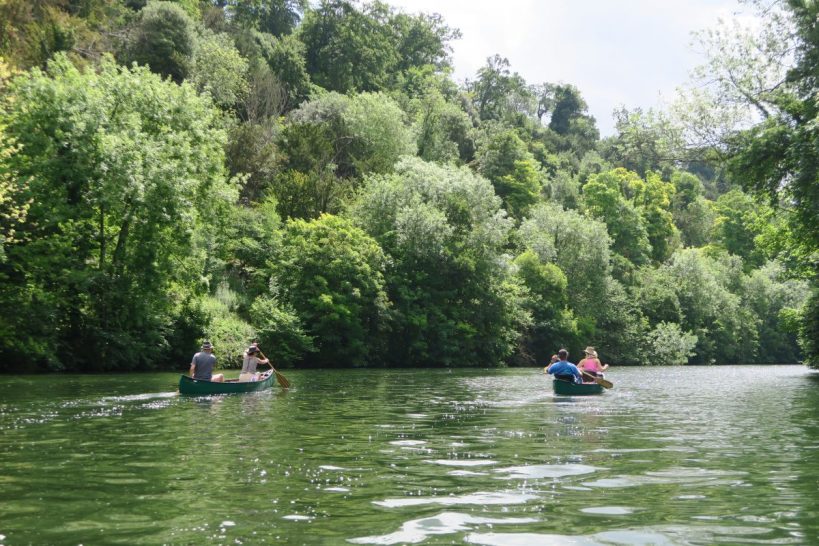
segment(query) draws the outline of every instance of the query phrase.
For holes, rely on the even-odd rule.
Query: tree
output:
[[[656,171],[664,174],[688,156],[682,136],[682,128],[672,120],[670,115],[651,109],[645,111],[639,108],[631,110],[622,107],[614,111],[615,124],[617,135],[606,140],[603,146],[603,154],[606,159],[644,177],[651,171]]]
[[[140,11],[140,16],[131,32],[123,57],[124,62],[146,65],[155,73],[170,77],[175,83],[180,83],[187,78],[193,65],[193,59],[196,47],[196,37],[194,24],[189,15],[176,3],[165,1],[159,1],[150,3]]]
[[[719,197],[713,207],[715,217],[713,227],[712,238],[715,243],[724,248],[730,253],[742,257],[747,270],[761,266],[766,258],[762,249],[757,246],[756,240],[762,233],[765,226],[773,217],[773,210],[739,190],[735,189]]]
[[[267,93],[273,92],[276,96],[276,103],[282,103],[277,108],[277,114],[295,109],[309,98],[315,88],[307,71],[305,56],[306,52],[305,45],[294,35],[288,35],[277,38],[270,34],[254,31],[246,31],[237,35],[237,46],[242,54],[252,60],[253,70],[260,75],[264,74],[258,65],[262,64],[266,66],[280,88],[281,93],[277,90],[269,89]],[[265,83],[263,79],[256,83]],[[260,92],[266,92],[263,87]],[[270,88],[269,83],[264,86]]]
[[[669,261],[660,268],[663,275],[669,275],[676,292],[682,314],[681,329],[697,336],[695,363],[743,363],[755,359],[759,349],[758,326],[759,319],[744,306],[738,293],[742,282],[741,259],[738,267],[733,267],[729,261],[709,257],[700,249],[685,249],[675,252]],[[738,275],[733,274],[730,270],[738,270]]]
[[[530,207],[538,201],[544,180],[543,174],[534,158],[528,151],[522,140],[511,129],[488,135],[486,143],[478,148],[478,171],[492,182],[497,194],[502,198],[506,209],[514,218],[521,218],[525,216]]]
[[[225,34],[215,34],[206,30],[198,40],[190,71],[189,78],[199,91],[209,93],[216,104],[224,109],[229,110],[237,106],[247,95],[249,90],[248,75],[248,61],[240,55],[229,35]]]
[[[410,111],[414,116],[417,138],[418,156],[427,161],[448,162],[468,162],[474,153],[474,142],[471,136],[472,128],[472,123],[468,115],[456,104],[447,100],[445,96],[437,89],[432,88],[426,91],[418,98],[412,100],[409,106]]]
[[[713,203],[705,198],[703,184],[697,175],[683,171],[675,171],[671,177],[671,182],[674,186],[675,190],[671,199],[671,212],[675,226],[679,229],[682,245],[697,247],[703,246],[709,242],[715,218],[713,210]]]
[[[281,133],[279,141],[280,150],[284,155],[283,168],[273,189],[279,202],[282,216],[313,218],[323,212],[338,212],[342,199],[351,193],[362,176],[370,172],[381,173],[390,171],[397,160],[404,155],[413,155],[415,146],[414,136],[405,122],[405,115],[394,101],[384,95],[365,93],[351,97],[330,93],[304,104],[290,115],[290,122]]]
[[[323,0],[319,6],[307,12],[300,30],[300,37],[306,48],[307,70],[314,82],[328,90],[343,93],[351,91],[380,91],[388,88],[393,69],[398,65],[399,57],[395,36],[387,24],[390,14],[389,8],[383,4],[376,2],[361,10],[348,0]]]
[[[519,237],[524,247],[533,251],[543,263],[555,263],[566,274],[569,306],[578,317],[594,317],[601,302],[606,300],[607,286],[611,271],[610,258],[610,249],[611,239],[607,233],[605,224],[597,220],[583,216],[575,211],[562,209],[559,205],[547,203],[533,207],[528,218],[523,221],[519,230]]]
[[[647,335],[647,346],[645,350],[647,365],[680,365],[687,364],[689,358],[695,355],[694,349],[698,340],[697,336],[681,330],[678,324],[661,322]]]
[[[816,183],[819,173],[819,108],[815,96],[819,63],[819,40],[815,29],[819,6],[814,2],[790,1],[758,6],[763,22],[755,32],[740,28],[718,30],[701,37],[710,52],[708,63],[700,72],[701,80],[710,82],[698,100],[710,108],[699,108],[715,115],[697,117],[706,121],[727,119],[733,123],[706,126],[712,145],[727,155],[729,168],[745,187],[768,196],[774,203],[785,202],[793,209],[793,231],[801,249],[801,258],[811,272],[814,291],[817,283],[815,255],[819,246],[819,196]],[[814,352],[816,344],[808,344],[806,362],[819,367],[819,355]],[[814,315],[803,315],[803,329],[811,330],[808,325],[816,322]],[[690,118],[690,126],[699,129],[702,123]],[[757,118],[747,114],[752,110]]]
[[[508,120],[518,114],[533,115],[535,108],[535,98],[532,92],[527,86],[525,81],[519,74],[510,72],[510,65],[509,60],[498,55],[488,58],[485,66],[480,69],[475,80],[466,82],[466,87],[472,98],[481,120]]]
[[[605,223],[608,231],[612,238],[612,250],[636,265],[641,265],[648,262],[652,250],[646,225],[637,208],[624,194],[624,190],[629,188],[640,178],[635,174],[621,168],[591,176],[583,189],[582,201],[584,210],[589,216]]]
[[[522,335],[519,352],[528,357],[526,361],[530,364],[540,363],[548,360],[550,354],[554,352],[554,347],[573,347],[579,345],[577,326],[573,313],[568,309],[567,277],[557,265],[550,263],[542,263],[536,254],[530,250],[526,250],[513,261],[517,269],[516,274],[529,292],[524,301],[524,306],[532,316],[532,324]]]
[[[290,34],[297,26],[308,6],[307,0],[216,0],[219,5],[241,26],[261,31],[278,37]]]
[[[389,362],[395,365],[470,366],[499,365],[514,352],[519,332],[530,318],[522,308],[520,291],[511,278],[503,254],[511,224],[489,182],[465,168],[427,163],[417,158],[400,159],[392,174],[369,177],[350,210],[350,216],[379,242],[390,260],[386,280],[394,316],[388,354]]]
[[[292,307],[304,325],[306,335],[314,338],[317,351],[308,364],[327,367],[362,366],[378,362],[384,353],[382,343],[389,305],[384,285],[385,257],[377,242],[348,220],[333,215],[324,215],[314,221],[299,220],[290,220],[285,227],[281,249],[274,262],[272,272],[283,303]]]
[[[218,208],[235,199],[235,191],[225,183],[223,168],[225,134],[219,127],[217,112],[188,85],[178,86],[140,68],[125,69],[106,59],[95,71],[79,72],[65,56],[58,55],[45,73],[35,70],[12,81],[1,122],[21,149],[9,161],[20,180],[30,180],[24,194],[32,201],[24,226],[25,241],[9,251],[0,296],[3,304],[21,311],[3,318],[0,351],[30,365],[47,359],[52,367],[81,369],[149,367],[159,365],[176,316],[198,283],[198,260],[194,253],[193,234],[200,222],[218,220]]]
[[[768,262],[762,267],[750,273],[742,291],[743,303],[759,320],[759,333],[760,347],[756,362],[769,363],[795,363],[801,358],[797,340],[798,328],[796,319],[801,308],[809,300],[808,281],[785,278],[784,268],[778,262]]]
[[[12,165],[10,160],[20,149],[6,136],[5,127],[0,120],[0,264],[6,261],[5,247],[20,241],[16,230],[24,224],[30,203],[26,201],[24,195],[28,181],[21,178]],[[4,62],[0,58],[0,92],[3,91],[5,81],[11,74]]]

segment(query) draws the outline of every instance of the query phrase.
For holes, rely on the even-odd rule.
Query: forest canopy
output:
[[[437,14],[409,14],[381,2],[278,0],[4,0],[0,10],[0,371],[181,369],[205,338],[214,343],[221,367],[238,364],[242,350],[256,338],[273,361],[292,367],[542,365],[561,346],[575,355],[592,344],[606,363],[633,365],[819,362],[819,132],[817,3],[783,0],[759,10],[766,24],[755,30],[722,28],[699,36],[709,60],[694,76],[708,83],[685,89],[666,112],[624,106],[613,113],[617,133],[602,139],[581,89],[561,81],[527,82],[503,56],[491,56],[472,78],[459,84],[452,77],[452,45],[461,35]]]

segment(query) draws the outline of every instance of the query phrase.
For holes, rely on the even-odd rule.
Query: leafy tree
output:
[[[252,323],[261,346],[271,348],[265,350],[266,356],[276,363],[277,368],[279,364],[294,365],[309,358],[309,354],[316,351],[315,339],[306,333],[304,325],[292,307],[283,305],[279,302],[279,298],[268,296],[256,299],[251,309]]]
[[[651,248],[651,257],[656,262],[661,262],[667,259],[678,244],[679,234],[673,222],[673,216],[669,210],[674,192],[674,186],[670,183],[663,181],[657,173],[651,171],[646,177],[644,182],[640,181],[634,199],[644,223]]]
[[[580,184],[577,178],[564,170],[559,170],[556,174],[550,177],[546,182],[544,189],[545,196],[551,201],[559,204],[566,209],[577,209],[580,201]]]
[[[12,81],[1,124],[21,148],[9,161],[19,179],[30,180],[24,195],[32,201],[22,232],[26,241],[8,250],[8,263],[3,267],[2,304],[21,310],[13,316],[3,315],[1,351],[27,363],[49,361],[51,366],[83,369],[156,366],[161,360],[169,330],[199,277],[191,235],[203,219],[215,220],[220,206],[235,199],[235,192],[225,183],[222,166],[225,137],[212,106],[187,85],[180,87],[151,74],[145,68],[124,69],[107,59],[94,71],[80,72],[63,56],[57,56],[46,73],[35,70]]]
[[[479,70],[475,81],[466,81],[466,87],[470,94],[481,120],[513,120],[516,114],[531,115],[535,108],[535,98],[532,92],[527,86],[525,81],[519,74],[510,72],[510,65],[509,60],[498,55],[488,58],[486,65]]]
[[[278,37],[289,34],[296,28],[308,6],[307,0],[212,0],[228,13],[229,18],[235,20],[240,26],[271,34]]]
[[[742,305],[737,286],[731,291],[732,276],[726,268],[726,263],[709,257],[699,249],[685,249],[676,252],[669,261],[660,268],[670,276],[675,287],[683,318],[679,327],[697,336],[695,363],[743,363],[755,359],[759,349],[758,328],[759,318]],[[741,283],[741,266],[739,271]]]
[[[568,307],[567,280],[565,275],[559,267],[550,263],[542,263],[536,254],[530,250],[526,250],[513,261],[517,269],[516,273],[528,291],[528,296],[524,300],[524,306],[532,316],[532,325],[522,336],[519,352],[528,357],[526,360],[528,364],[546,362],[556,347],[574,347],[578,345],[577,325],[572,312]]]
[[[281,249],[274,262],[273,273],[283,303],[293,308],[305,326],[306,335],[315,338],[317,352],[309,361],[311,365],[330,367],[361,366],[377,362],[382,355],[379,340],[383,338],[389,304],[384,284],[385,257],[377,242],[347,220],[333,215],[324,215],[313,221],[291,220],[286,224]]]
[[[769,262],[762,267],[752,272],[749,276],[742,291],[745,306],[759,319],[759,331],[760,349],[755,362],[772,363],[792,363],[799,360],[800,354],[797,342],[797,328],[794,324],[794,319],[808,296],[808,282],[784,278],[785,272],[781,265],[775,262]]]
[[[307,70],[314,82],[328,90],[344,93],[351,91],[381,91],[388,87],[393,69],[398,65],[399,57],[394,34],[387,23],[391,12],[386,5],[376,2],[360,10],[349,0],[323,0],[319,6],[307,12],[300,30],[300,38],[306,48]]]
[[[209,93],[217,105],[224,109],[231,109],[244,100],[248,93],[248,61],[242,57],[228,34],[216,34],[206,31],[198,40],[190,71],[189,78],[199,91]]]
[[[228,143],[226,147],[226,163],[231,175],[237,176],[242,180],[241,197],[249,201],[260,201],[270,191],[276,177],[280,171],[280,163],[282,155],[276,143],[281,131],[281,127],[276,121],[255,123],[250,122],[238,124],[231,128]]]
[[[520,328],[530,320],[522,307],[519,289],[509,276],[502,254],[511,226],[490,183],[467,169],[431,164],[416,158],[403,158],[396,166],[393,174],[370,177],[351,208],[351,216],[380,242],[391,262],[386,279],[394,316],[388,354],[389,363],[398,365],[471,366],[499,364],[514,351]]]
[[[743,258],[748,270],[762,265],[765,259],[762,249],[758,248],[755,242],[757,237],[763,232],[765,224],[773,217],[773,210],[739,190],[734,190],[719,197],[713,207],[715,215],[712,238],[716,243],[731,253]]]
[[[671,199],[671,211],[675,226],[679,229],[682,245],[698,247],[703,246],[709,242],[715,218],[713,210],[713,203],[705,198],[703,185],[699,177],[691,173],[676,170],[671,177],[671,182],[674,186],[675,190]]]
[[[278,113],[284,111],[290,111],[306,101],[313,91],[314,87],[308,74],[305,57],[306,53],[305,46],[295,35],[288,35],[277,38],[270,34],[253,31],[247,31],[237,35],[237,46],[242,54],[253,61],[254,65],[262,64],[266,65],[270,73],[275,79],[283,94],[277,101],[282,103]],[[257,66],[254,70],[261,73]]]
[[[610,248],[611,240],[606,230],[605,224],[597,220],[583,216],[575,211],[565,210],[554,204],[541,204],[533,207],[528,218],[522,222],[519,231],[519,237],[525,248],[530,249],[545,263],[554,263],[564,272],[568,281],[567,289],[570,307],[578,317],[596,317],[600,302],[606,301],[607,288],[611,270],[610,261]]]
[[[607,160],[645,177],[652,171],[667,173],[679,162],[687,158],[686,148],[683,140],[682,129],[668,114],[650,109],[646,111],[639,108],[632,110],[621,107],[614,112],[617,136],[608,138],[602,146],[603,155]]]
[[[652,331],[647,334],[645,354],[646,354],[646,363],[652,365],[680,365],[687,364],[689,358],[695,355],[694,349],[698,340],[696,335],[681,330],[679,325],[675,323],[660,322]]]
[[[285,159],[273,190],[280,204],[280,213],[285,217],[313,218],[324,212],[337,212],[344,197],[349,195],[361,176],[370,172],[387,172],[402,155],[413,153],[415,144],[411,130],[405,123],[405,116],[395,102],[381,94],[362,94],[351,97],[330,93],[302,106],[291,114],[289,123],[281,133],[279,145]]]
[[[596,175],[592,175],[583,187],[582,207],[588,215],[605,223],[608,231],[612,238],[612,250],[636,265],[647,263],[652,250],[646,225],[638,210],[631,201],[627,199],[622,190],[627,187],[640,177],[621,168]]]
[[[25,221],[28,209],[30,205],[24,198],[27,181],[21,178],[10,163],[12,156],[20,150],[6,135],[5,127],[0,120],[0,264],[6,260],[5,247],[20,241],[16,231]],[[3,90],[5,80],[11,76],[11,72],[0,58],[0,91]]]
[[[192,66],[197,42],[194,23],[185,10],[176,3],[165,1],[150,2],[140,12],[140,16],[132,30],[132,34],[127,43],[123,56],[124,61],[148,66],[155,73],[170,77],[175,82],[180,83],[189,76]]]
[[[530,207],[538,201],[544,178],[533,156],[529,153],[521,139],[511,129],[488,136],[488,142],[480,146],[478,152],[478,171],[492,182],[497,194],[503,199],[507,211],[517,219],[525,216]]]
[[[695,131],[702,133],[702,120],[711,121],[705,128],[715,148],[728,154],[730,171],[748,188],[769,196],[773,202],[788,202],[793,209],[793,231],[802,249],[801,258],[808,266],[814,290],[817,282],[815,258],[819,244],[819,198],[816,182],[819,171],[819,108],[815,95],[819,62],[819,41],[815,30],[819,6],[815,2],[789,1],[758,7],[765,23],[753,32],[738,28],[717,30],[701,37],[710,53],[708,63],[700,72],[701,79],[710,84],[699,96],[699,102],[711,108],[689,109],[695,115],[702,111],[712,115],[687,118]],[[819,356],[815,352],[815,344],[809,344],[806,360],[811,365],[819,365]],[[803,331],[808,330],[815,316],[803,315]],[[711,120],[726,120],[730,122],[720,124]],[[752,110],[758,118],[747,115]]]
[[[444,163],[453,162],[468,162],[474,153],[474,142],[471,135],[472,125],[470,118],[458,105],[448,101],[438,89],[430,89],[420,97],[413,100],[409,108],[414,115],[417,138],[418,156],[427,161],[436,161]]]

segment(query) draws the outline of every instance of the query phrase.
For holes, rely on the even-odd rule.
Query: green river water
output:
[[[0,545],[51,544],[474,544],[478,545],[753,544],[819,544],[819,374],[798,366],[740,367],[612,368],[607,376],[615,388],[593,397],[556,397],[541,369],[283,371],[295,388],[239,395],[188,398],[176,395],[176,374],[69,376],[2,376],[0,386]]]

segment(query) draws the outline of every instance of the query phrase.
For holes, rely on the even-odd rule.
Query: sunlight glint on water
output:
[[[287,371],[296,388],[232,396],[181,398],[175,394],[176,374],[40,377],[5,377],[0,389],[0,538],[3,544],[158,544],[162,543],[415,544],[448,542],[478,544],[819,544],[819,377],[802,367],[613,368],[608,376],[616,387],[598,397],[555,397],[540,369],[487,370]]]

